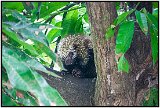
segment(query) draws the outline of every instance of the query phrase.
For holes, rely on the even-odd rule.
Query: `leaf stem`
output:
[[[138,6],[139,6],[140,2],[138,2],[134,9],[135,11]]]

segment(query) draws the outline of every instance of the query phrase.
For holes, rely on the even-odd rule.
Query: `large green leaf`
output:
[[[147,14],[148,21],[154,25],[156,30],[158,31],[158,20],[155,16],[151,14]]]
[[[61,30],[59,29],[53,28],[52,31],[51,29],[47,35],[47,39],[49,42],[50,44],[57,36],[61,36],[60,35]],[[58,22],[55,24],[56,25],[54,26],[61,27],[61,25],[62,21]]]
[[[13,41],[18,43],[22,45],[23,47],[24,45],[24,49],[27,49],[30,53],[31,55],[35,56],[39,55],[38,54],[33,46],[28,44],[23,41],[19,39],[18,34],[9,29],[6,25],[2,24],[2,29],[3,33],[5,33],[7,37],[8,37],[13,40]]]
[[[52,12],[56,11],[61,8],[70,3],[68,2],[42,2],[40,13],[40,17],[42,18],[47,16],[51,14]]]
[[[27,92],[25,91],[16,90],[15,88],[8,89],[6,88],[2,88],[4,89],[6,94],[10,95],[12,98],[13,99],[17,101],[17,102],[21,104],[18,105],[31,106],[37,106],[38,104],[36,99]],[[15,106],[14,104],[13,106]]]
[[[54,52],[53,54],[53,51],[47,46],[40,42],[36,40],[32,40],[34,43],[35,44],[34,47],[38,53],[38,49],[41,53],[46,53],[53,61],[54,63],[56,60],[56,56]]]
[[[37,23],[35,24],[30,23],[26,22],[20,23],[16,23],[12,22],[12,23],[7,22],[6,24],[3,24],[3,32],[7,34],[7,36],[8,36],[23,46],[24,46],[25,49],[29,50],[29,52],[33,55],[37,55],[41,54],[44,52],[54,61],[56,60],[55,54],[51,51],[47,45],[47,41],[45,36],[43,32],[42,33],[42,28],[48,28],[42,24]],[[33,41],[34,46],[33,48],[33,45],[30,45],[24,42],[27,39],[29,39]],[[14,30],[18,33],[16,33],[13,31],[9,30],[9,28],[15,29]],[[19,17],[20,20],[23,17]],[[20,36],[24,37],[20,39]],[[25,18],[24,18],[25,20],[27,19]],[[38,50],[41,51],[39,52],[38,51]],[[15,26],[18,25],[20,26]],[[38,53],[38,54],[36,53],[38,52]],[[7,24],[9,25],[6,25]],[[9,26],[11,27],[8,27]],[[21,35],[18,35],[19,34]]]
[[[158,33],[152,24],[151,26],[150,24],[150,32],[151,40],[151,44],[152,54],[153,64],[155,64],[158,59]]]
[[[61,32],[62,37],[63,37],[68,34],[75,34],[75,28],[78,17],[78,10],[77,9],[75,10],[69,11],[66,16],[62,22],[62,26],[63,30]]]
[[[39,24],[25,23],[27,22],[21,23],[22,22],[17,23],[13,22],[6,22],[4,23],[10,26],[10,28],[11,28],[16,32],[20,34],[21,34],[23,40],[30,39],[34,39],[39,41],[46,45],[47,45],[46,41],[47,41],[43,32],[42,33],[42,29],[46,29],[47,27],[47,26],[51,28],[51,26],[47,25]]]
[[[75,26],[75,33],[81,33],[79,34],[83,33],[83,26],[82,21],[82,17],[78,18],[78,19]]]
[[[142,31],[143,31],[146,36],[147,36],[148,32],[148,28],[147,19],[145,14],[140,12],[141,11],[136,11],[136,13],[135,11],[136,19]]]
[[[22,91],[21,89],[21,91],[17,90],[18,94],[19,92],[25,97],[23,98],[18,98],[17,101],[18,101],[24,105],[25,106],[38,106],[37,100],[27,92],[26,91]]]
[[[67,104],[56,90],[50,87],[41,75],[28,66],[29,64],[29,62],[24,63],[23,61],[24,59],[22,56],[15,54],[15,52],[11,49],[10,48],[3,45],[2,52],[2,61],[3,65],[5,68],[7,72],[9,80],[13,87],[24,91],[28,91],[34,94],[37,98],[40,105],[45,105],[49,106],[55,105],[59,106],[67,105]]]
[[[2,93],[2,106],[20,106],[15,102],[17,101],[13,100],[8,96],[4,93]]]
[[[131,10],[127,12],[125,12],[117,17],[115,21],[114,20],[114,25],[118,26],[116,25],[118,25],[126,19],[128,15],[129,15],[136,10],[134,9],[132,10]]]
[[[128,73],[129,71],[129,64],[127,60],[124,56],[125,55],[122,55],[119,60],[118,63],[118,71],[121,72],[121,71],[124,72]]]
[[[12,52],[11,51],[15,53],[13,53],[15,58],[27,65],[29,67],[35,70],[37,70],[43,72],[44,72],[53,76],[58,77],[60,76],[58,76],[52,72],[47,71],[45,67],[40,63],[36,60],[32,58],[27,55],[22,51],[17,49],[11,45],[6,43],[3,43],[3,46],[5,44],[7,46],[11,48],[12,48],[12,50],[8,48],[7,47],[5,51],[8,53]],[[21,58],[19,58],[20,55]]]
[[[127,21],[129,22],[125,22],[120,25],[120,26],[116,40],[116,50],[115,48],[116,54],[123,53],[124,54],[130,47],[132,40],[132,39],[134,32],[134,21]]]
[[[158,58],[158,19],[153,15],[148,13],[147,15],[146,13],[147,17],[150,27],[150,31],[148,32],[150,32],[151,40],[151,46],[152,52],[153,64],[155,64]]]
[[[24,8],[22,2],[2,2],[2,7],[9,9],[11,9],[15,10],[20,11],[22,12]]]

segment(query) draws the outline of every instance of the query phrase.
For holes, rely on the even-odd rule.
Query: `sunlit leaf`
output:
[[[68,34],[75,34],[76,33],[74,29],[75,28],[78,17],[78,10],[75,10],[67,12],[67,14],[63,21],[62,22],[62,26],[63,30],[61,32],[62,37],[63,37]]]
[[[22,51],[17,49],[11,45],[7,44],[8,43],[3,43],[3,45],[5,45],[11,48],[12,48],[12,50],[8,48],[7,47],[5,51],[8,53],[13,52],[14,56],[14,58],[15,58],[22,62],[29,67],[35,70],[36,70],[47,73],[48,74],[56,77],[60,77],[58,76],[52,72],[47,71],[45,67],[43,65],[33,58],[32,58],[27,55]]]
[[[118,26],[116,25],[118,25],[126,19],[128,15],[132,14],[131,13],[135,11],[135,9],[131,10],[127,12],[125,12],[118,16],[114,22],[114,25]]]
[[[39,101],[40,105],[46,105],[48,106],[52,104],[53,103],[58,106],[59,105],[67,105],[67,104],[56,90],[50,87],[41,75],[36,72],[32,69],[27,66],[23,61],[24,57],[23,59],[20,58],[22,57],[14,54],[16,53],[12,50],[3,45],[2,52],[2,57],[3,55],[2,62],[7,72],[8,76],[9,79],[13,87],[24,91],[28,91],[32,93],[36,96]]]
[[[124,72],[128,73],[129,71],[129,67],[130,67],[128,62],[126,58],[125,59],[124,55],[122,55],[119,60],[118,63],[118,71],[121,72],[121,71]]]
[[[60,36],[61,30],[59,29],[53,28],[52,31],[51,29],[47,35],[47,39],[49,42],[50,43],[58,36]],[[61,23],[63,22],[59,21],[61,22],[57,22],[55,25],[55,26],[60,27],[61,27]]]
[[[56,56],[54,52],[53,54],[53,51],[47,46],[40,42],[36,40],[31,40],[34,42],[35,46],[34,46],[37,52],[38,49],[40,52],[44,52],[45,53],[54,61],[56,61]]]
[[[150,32],[151,40],[151,44],[152,54],[153,64],[155,64],[158,59],[158,32],[155,30],[153,25],[150,25]]]
[[[51,14],[52,12],[56,11],[61,8],[70,3],[68,2],[42,2],[41,8],[40,15],[41,18],[46,17],[46,16]]]
[[[154,9],[152,14],[158,19],[158,13],[159,11],[157,7],[156,9]]]
[[[155,16],[151,14],[147,14],[148,21],[154,25],[156,30],[158,31],[158,20]]]
[[[77,20],[75,27],[75,33],[83,33],[83,26],[82,21],[82,17],[81,17],[78,19]]]
[[[136,13],[135,11],[136,19],[142,31],[143,31],[146,36],[147,36],[148,32],[148,28],[147,19],[145,14],[140,12],[141,11],[136,11]]]
[[[132,40],[134,32],[134,21],[127,21],[129,22],[125,22],[120,25],[120,26],[116,40],[116,50],[115,48],[116,54],[123,53],[124,54],[130,47]]]
[[[5,33],[7,37],[8,37],[14,41],[22,45],[23,47],[24,45],[24,49],[27,49],[31,54],[31,55],[35,56],[39,54],[35,51],[35,50],[33,46],[28,44],[23,41],[19,39],[18,34],[17,34],[9,29],[6,25],[2,24],[2,29],[3,33]]]
[[[88,14],[85,14],[83,18],[84,18],[84,19],[88,24],[89,20]]]
[[[2,2],[2,7],[5,7],[6,8],[15,10],[20,11],[22,12],[24,8],[22,2]]]

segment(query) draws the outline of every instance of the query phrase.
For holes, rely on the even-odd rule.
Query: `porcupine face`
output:
[[[77,55],[77,53],[73,51],[72,51],[71,52],[70,51],[66,57],[65,59],[64,57],[64,61],[65,65],[71,65],[75,64]]]
[[[65,64],[66,65],[73,65],[76,61],[78,59],[80,64],[82,65],[86,65],[89,59],[88,49],[91,49],[92,48],[91,43],[89,39],[83,36],[69,36],[67,37],[62,39],[59,44],[58,47],[58,52],[57,52],[60,57]]]
[[[62,60],[62,62],[66,65],[73,65],[75,62],[77,55],[77,54],[73,46],[73,42],[74,44],[73,40],[74,41],[72,37],[67,37],[63,39],[62,39],[58,45],[58,52],[57,50],[58,55]]]
[[[70,72],[71,72],[73,76],[80,77],[95,77],[96,75],[95,71],[94,58],[92,44],[90,38],[86,36],[68,36],[64,38],[63,38],[58,45],[57,52],[58,55],[61,59],[63,63],[65,68]]]

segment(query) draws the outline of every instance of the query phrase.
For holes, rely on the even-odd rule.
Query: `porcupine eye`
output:
[[[76,57],[76,52],[73,50],[74,51],[70,52],[69,53],[65,59],[65,64],[68,65],[73,65],[75,63]]]

